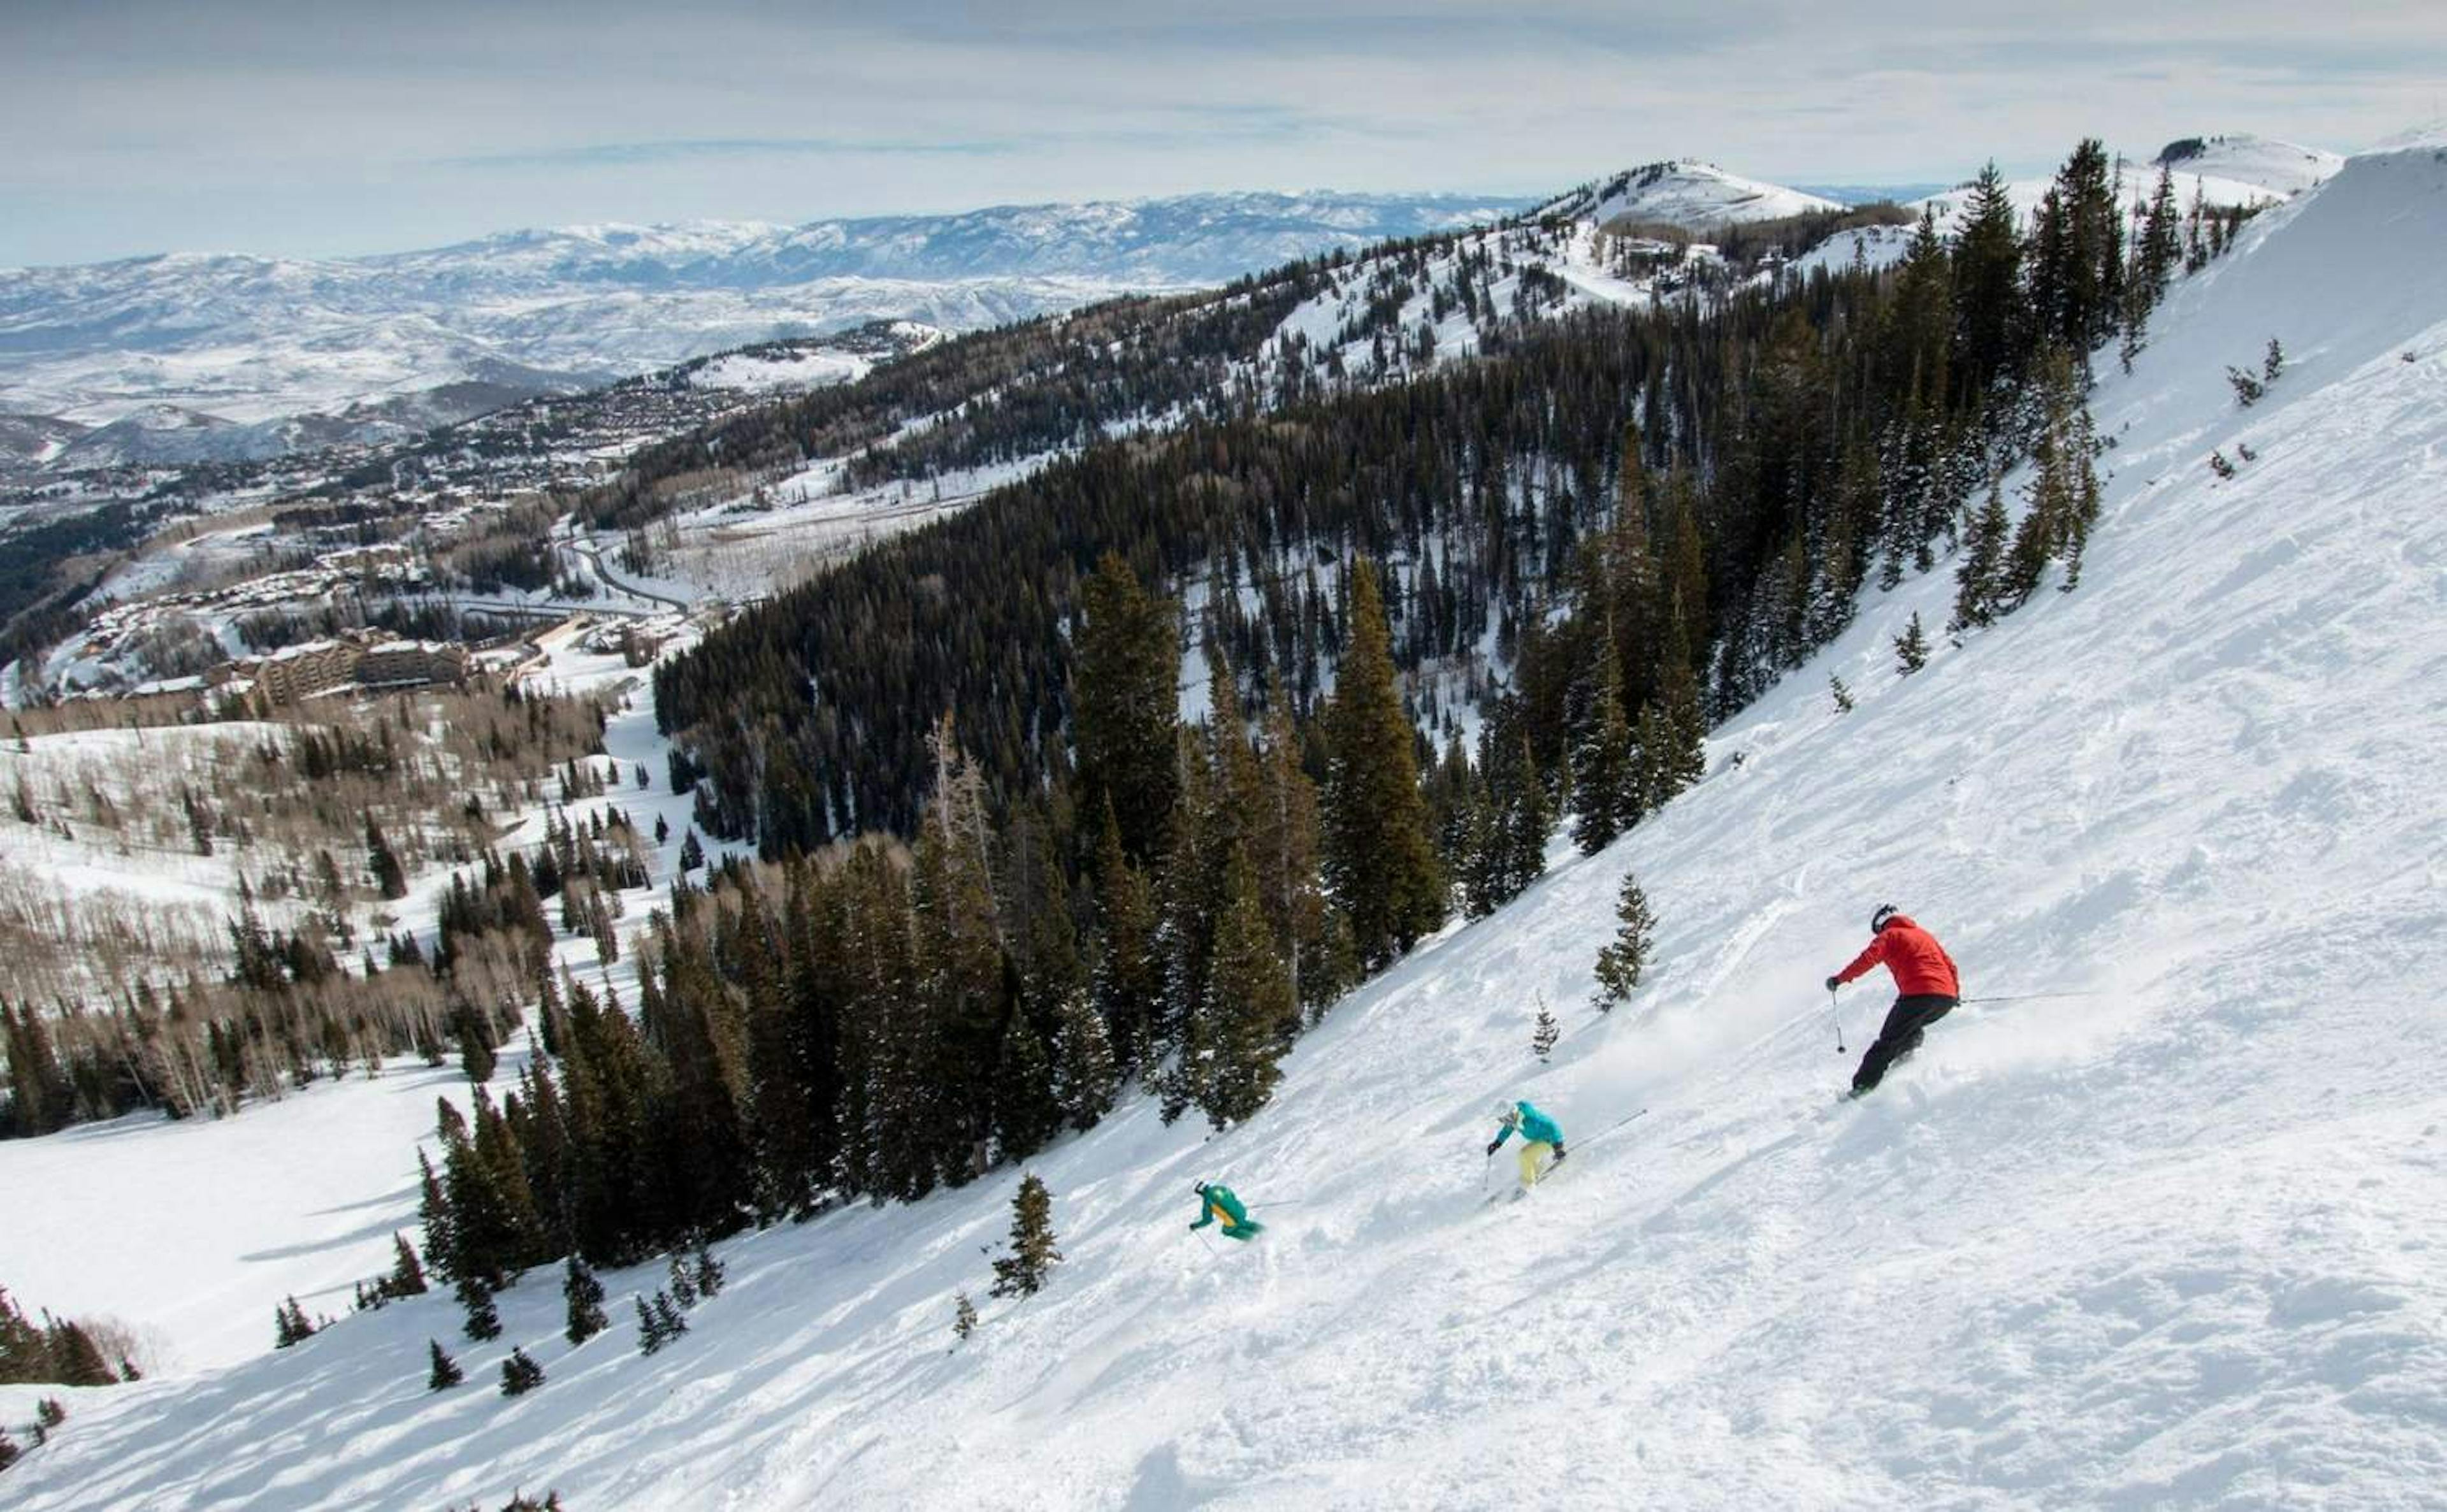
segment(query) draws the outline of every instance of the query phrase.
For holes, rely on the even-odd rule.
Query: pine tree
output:
[[[394,900],[405,897],[408,891],[405,869],[372,816],[369,814],[366,820],[365,834],[369,867],[382,898]]]
[[[600,1281],[579,1255],[573,1253],[566,1259],[563,1290],[565,1304],[565,1337],[574,1348],[608,1328],[608,1318],[603,1307],[605,1293]]]
[[[1545,873],[1546,841],[1552,827],[1552,809],[1529,738],[1525,731],[1507,788],[1503,823],[1507,897],[1515,897]]]
[[[423,1268],[414,1250],[402,1234],[394,1233],[395,1253],[394,1267],[382,1284],[383,1294],[391,1298],[402,1298],[425,1294],[427,1289]]]
[[[669,1294],[681,1309],[692,1309],[699,1299],[693,1279],[680,1254],[675,1251],[668,1258]]]
[[[465,1373],[436,1339],[428,1339],[430,1367],[427,1385],[429,1390],[437,1391],[446,1389],[463,1383]]]
[[[36,1404],[36,1443],[40,1445],[47,1442],[50,1433],[64,1424],[68,1415],[64,1405],[57,1397],[43,1397]]]
[[[522,1395],[545,1382],[545,1373],[542,1368],[520,1347],[514,1347],[512,1352],[502,1364],[501,1394],[506,1398]]]
[[[964,1342],[972,1335],[978,1323],[978,1314],[966,1291],[956,1292],[956,1309],[953,1328],[958,1340]]]
[[[1655,924],[1654,916],[1635,875],[1626,873],[1619,895],[1616,914],[1620,924],[1614,939],[1600,949],[1594,970],[1599,986],[1594,1004],[1603,1012],[1628,999],[1639,985],[1651,952]]]
[[[1335,899],[1348,918],[1361,964],[1371,970],[1388,963],[1443,922],[1447,897],[1414,760],[1415,734],[1397,691],[1385,614],[1373,567],[1360,560],[1352,569],[1350,633],[1328,719],[1333,759],[1325,804],[1328,878]]]
[[[1560,1036],[1559,1025],[1542,995],[1538,1001],[1537,1012],[1534,1020],[1531,1045],[1534,1054],[1541,1064],[1546,1064]]]
[[[1298,1006],[1259,902],[1254,882],[1242,850],[1236,845],[1228,858],[1203,1014],[1204,1033],[1197,1051],[1204,1063],[1193,1079],[1202,1107],[1216,1129],[1247,1120],[1266,1104],[1280,1077],[1279,1061],[1298,1022]]]
[[[0,1427],[0,1471],[5,1471],[20,1458],[23,1452],[9,1434],[5,1427]]]
[[[667,1293],[658,1291],[653,1302],[654,1315],[665,1343],[676,1338],[689,1332],[689,1326],[680,1310],[674,1307],[673,1299]]]
[[[658,1351],[668,1340],[662,1322],[641,1294],[634,1299],[637,1316],[638,1347],[641,1354],[651,1355]]]
[[[1909,675],[1921,670],[1926,663],[1928,647],[1919,615],[1915,611],[1903,633],[1894,638],[1893,643],[1900,675]]]
[[[2007,604],[2007,553],[2012,526],[2001,497],[2001,480],[1993,476],[1986,500],[1974,515],[1965,532],[1963,560],[1957,572],[1957,591],[1950,631],[1989,626]]]
[[[275,1310],[275,1348],[287,1349],[311,1336],[315,1331],[313,1324],[307,1318],[295,1298],[292,1295],[281,1308]]]
[[[1594,854],[1639,820],[1637,766],[1632,725],[1624,705],[1620,658],[1610,635],[1598,652],[1598,686],[1585,734],[1573,752],[1572,787],[1576,814],[1572,839],[1583,854]]]
[[[1124,1076],[1147,1072],[1163,992],[1163,967],[1156,949],[1158,919],[1154,894],[1143,871],[1128,855],[1110,801],[1104,803],[1097,855],[1097,927],[1091,989],[1095,1010],[1110,1036],[1117,1073]]]
[[[2268,341],[2264,359],[2261,376],[2264,382],[2273,384],[2281,375],[2285,363],[2285,355],[2279,339],[2272,335]]]
[[[502,1327],[491,1288],[482,1276],[470,1274],[462,1276],[455,1287],[456,1295],[465,1311],[463,1328],[468,1339],[481,1342],[499,1336]]]
[[[692,825],[685,833],[678,860],[679,871],[684,876],[703,866],[706,859],[703,844]]]
[[[993,1261],[996,1279],[991,1291],[995,1296],[1032,1296],[1045,1285],[1051,1266],[1064,1258],[1054,1247],[1055,1238],[1051,1222],[1051,1196],[1041,1180],[1033,1173],[1025,1176],[1014,1197],[1010,1255]]]
[[[1146,593],[1127,560],[1108,552],[1079,592],[1084,622],[1077,630],[1073,730],[1085,799],[1092,805],[1112,805],[1125,851],[1136,864],[1147,865],[1162,853],[1176,792],[1175,761],[1180,653],[1178,609],[1170,600]]]
[[[727,1274],[725,1266],[711,1251],[709,1240],[700,1235],[692,1257],[693,1272],[692,1278],[699,1296],[704,1299],[711,1299],[718,1295],[724,1286]]]
[[[1852,693],[1840,676],[1831,671],[1830,676],[1830,692],[1838,713],[1848,713],[1853,710],[1855,703]]]
[[[1118,1093],[1119,1076],[1104,1019],[1085,992],[1067,996],[1060,1006],[1054,1050],[1056,1097],[1072,1127],[1084,1131],[1095,1125],[1113,1106]]]

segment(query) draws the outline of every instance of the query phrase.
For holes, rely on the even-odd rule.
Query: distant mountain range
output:
[[[83,266],[0,271],[0,448],[23,465],[43,455],[63,464],[251,456],[405,423],[457,419],[520,396],[584,387],[710,352],[901,317],[958,331],[1023,318],[1122,293],[1209,286],[1300,256],[1502,217],[1528,202],[1502,197],[1224,194],[1140,202],[1005,207],[952,216],[826,220],[793,227],[750,222],[585,226],[510,233],[437,250],[324,261],[185,253]],[[63,442],[60,421],[116,433]]]
[[[1042,314],[1121,293],[1213,286],[1303,256],[1511,217],[1672,224],[1690,231],[1837,208],[1871,191],[1841,188],[1823,195],[1748,179],[1690,159],[1633,168],[1546,199],[1438,195],[1208,194],[1146,201],[998,207],[957,215],[820,220],[795,226],[752,222],[581,226],[508,233],[440,249],[326,261],[183,253],[73,267],[0,270],[0,473],[257,459],[346,443],[383,443],[537,396],[568,393],[710,353],[902,319],[955,332]],[[2160,156],[2216,202],[2289,195],[2337,170],[2337,156],[2262,138],[2232,135],[2178,141]],[[1825,255],[1849,258],[1856,240],[1874,260],[1900,250],[1900,233],[1869,227]],[[804,364],[805,383],[838,381],[858,365]],[[1943,219],[1961,197],[1930,196]],[[2018,186],[2018,198],[2036,203],[2037,183]]]

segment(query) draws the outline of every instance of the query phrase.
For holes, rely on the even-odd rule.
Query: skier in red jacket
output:
[[[1890,903],[1877,908],[1871,918],[1872,940],[1845,969],[1826,980],[1830,992],[1883,963],[1894,977],[1899,993],[1875,1042],[1870,1046],[1853,1078],[1851,1095],[1857,1097],[1875,1087],[1891,1064],[1910,1054],[1922,1044],[1925,1030],[1956,1006],[1961,993],[1955,964],[1936,939]]]

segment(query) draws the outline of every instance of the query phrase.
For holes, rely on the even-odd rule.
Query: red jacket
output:
[[[1900,994],[1960,997],[1959,979],[1955,964],[1936,939],[1908,917],[1898,914],[1890,918],[1885,929],[1837,975],[1838,981],[1849,983],[1882,963],[1891,972]]]

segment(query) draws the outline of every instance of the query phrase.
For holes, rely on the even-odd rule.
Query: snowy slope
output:
[[[1278,1103],[1229,1135],[1159,1126],[1144,1103],[1040,1158],[1066,1258],[1049,1290],[951,1350],[952,1291],[981,1293],[1015,1172],[908,1207],[852,1210],[727,1245],[733,1281],[673,1350],[640,1360],[624,1329],[570,1351],[549,1276],[504,1296],[505,1338],[466,1347],[446,1300],[401,1306],[206,1379],[84,1395],[65,1435],[9,1473],[17,1507],[430,1506],[551,1485],[586,1509],[880,1505],[1037,1507],[2420,1506],[2447,1481],[2447,1099],[2435,1075],[2447,1048],[2447,144],[2371,158],[2253,224],[2237,251],[2174,293],[2133,374],[2105,378],[2095,409],[2119,445],[2084,578],[1898,681],[1885,644],[1909,612],[1944,618],[1944,574],[1869,599],[1857,628],[1714,740],[1711,778],[1600,857],[1568,860],[1499,917],[1448,934],[1350,999],[1293,1053]],[[1869,906],[1893,898],[1946,939],[1976,994],[2087,991],[2091,997],[1964,1007],[1870,1103],[1831,1107],[1844,1075],[1819,979],[1860,945]],[[1514,1093],[1538,1100],[1580,1145],[1565,1175],[1524,1205],[1481,1205],[1489,1105]],[[1624,869],[1637,869],[1662,921],[1651,984],[1608,1019],[1578,1008]],[[1271,1231],[1249,1248],[1184,1234],[1197,1176],[1234,1183]],[[2294,363],[2257,408],[2236,410],[2221,372],[2278,333]],[[487,1384],[513,1342],[551,1372],[536,1395],[504,1403]],[[426,1336],[453,1344],[471,1384],[442,1397],[422,1390]],[[1572,1030],[1545,1068],[1526,1048],[1539,992]],[[1886,994],[1862,989],[1841,1005],[1856,1054]],[[2225,483],[2203,462],[2242,440],[2259,456]],[[651,1275],[609,1276],[616,1318]],[[1832,670],[1861,699],[1839,717],[1823,690]]]
[[[1670,159],[1584,185],[1536,208],[1531,217],[1584,219],[1603,224],[1619,219],[1666,223],[1694,233],[1719,226],[1844,208],[1836,201],[1734,174],[1707,162]]]
[[[2289,197],[2326,180],[2341,169],[2345,160],[2336,153],[2245,132],[2171,142],[2153,162],[2189,173],[2254,185]]]

